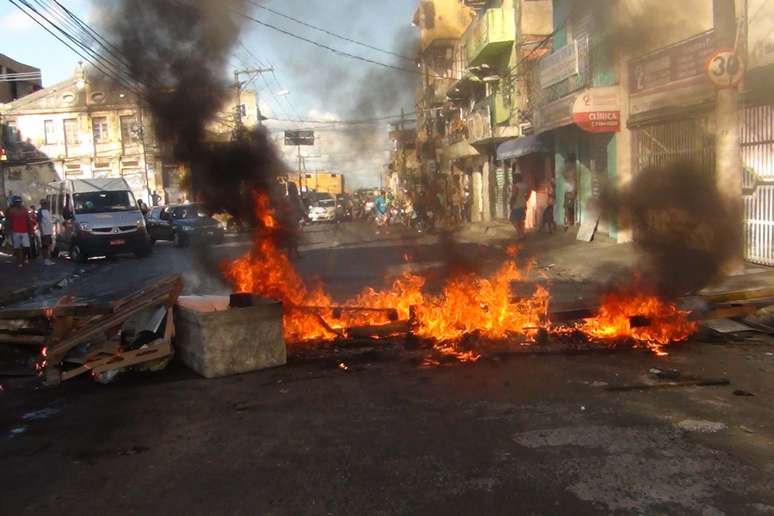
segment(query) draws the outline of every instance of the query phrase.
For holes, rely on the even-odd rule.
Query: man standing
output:
[[[525,234],[525,228],[527,201],[529,196],[528,187],[522,180],[521,174],[514,175],[514,183],[512,186],[512,193],[510,201],[511,214],[509,218],[517,233],[517,239],[523,238]]]
[[[576,210],[577,188],[577,159],[574,154],[570,154],[567,159],[564,173],[565,191],[564,205],[565,215],[565,231],[576,224],[575,218]]]
[[[153,207],[155,207],[159,206],[161,199],[160,195],[155,191],[153,191],[151,195],[151,202]]]
[[[53,225],[52,216],[50,211],[48,202],[45,198],[40,201],[41,207],[37,214],[38,225],[41,237],[41,250],[45,265],[54,265],[54,262],[50,258],[51,247],[53,243]]]
[[[30,250],[30,240],[29,236],[32,231],[32,226],[28,210],[23,206],[22,199],[18,196],[12,197],[12,205],[6,213],[13,251],[16,258],[18,268],[21,268],[27,261],[27,257]]]

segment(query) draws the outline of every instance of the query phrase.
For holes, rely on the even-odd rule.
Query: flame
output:
[[[525,278],[514,261],[508,261],[491,276],[464,275],[450,280],[438,295],[427,294],[425,278],[407,273],[394,280],[389,288],[382,290],[367,288],[355,297],[337,305],[320,284],[310,286],[300,277],[287,255],[271,237],[281,226],[266,194],[255,194],[256,213],[264,228],[256,237],[253,250],[241,258],[223,264],[224,273],[240,292],[248,292],[280,301],[284,304],[284,332],[287,343],[331,340],[347,335],[348,328],[391,323],[388,310],[397,311],[399,321],[411,321],[415,335],[433,340],[437,352],[467,362],[475,362],[481,357],[477,352],[459,348],[459,342],[467,335],[476,334],[487,340],[503,340],[518,336],[521,342],[529,342],[539,329],[560,333],[567,328],[553,328],[548,318],[549,293],[541,286],[530,296],[518,299],[512,299],[511,284]],[[696,331],[698,325],[688,320],[688,313],[653,296],[620,293],[607,296],[597,317],[587,320],[576,328],[594,340],[633,339],[660,354],[664,345],[685,340]],[[632,326],[631,317],[645,318],[648,324],[641,327]],[[337,307],[377,309],[382,311],[336,310]],[[517,250],[514,245],[507,250],[509,256],[514,256]]]
[[[605,296],[597,317],[587,320],[578,328],[592,339],[611,340],[631,339],[649,348],[660,355],[666,354],[663,350],[665,345],[686,340],[698,330],[698,323],[689,320],[689,312],[681,310],[674,304],[662,300],[655,296],[638,293],[613,293]],[[632,324],[632,318],[640,318],[644,320],[641,327]]]

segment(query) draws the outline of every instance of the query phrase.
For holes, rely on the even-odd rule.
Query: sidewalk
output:
[[[603,235],[597,234],[591,243],[581,242],[576,239],[577,230],[565,232],[560,228],[552,235],[541,233],[532,233],[517,243],[512,225],[502,221],[470,224],[455,232],[456,241],[506,248],[512,244],[518,245],[520,260],[534,259],[533,275],[547,277],[554,280],[601,284],[636,270],[639,253],[634,243],[620,244]],[[774,288],[774,268],[745,263],[745,270],[740,274],[722,278],[702,290],[702,294],[716,294],[734,291],[749,291]]]
[[[8,254],[8,250],[4,249],[0,251],[0,306],[19,301],[29,297],[39,289],[44,289],[68,277],[79,270],[79,266],[66,259],[55,259],[55,265],[47,266],[40,259],[36,260],[20,269],[16,266],[13,256]]]

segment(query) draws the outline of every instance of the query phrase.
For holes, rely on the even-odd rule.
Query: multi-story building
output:
[[[82,179],[112,177],[124,177],[138,199],[148,200],[152,190],[172,200],[179,197],[180,171],[178,166],[165,160],[156,141],[149,113],[137,94],[92,70],[79,66],[71,78],[0,107],[0,123],[4,128],[3,144],[7,159],[0,164],[4,182],[4,196],[20,195],[33,204],[43,197],[48,183],[64,179]]]
[[[425,77],[418,99],[419,126],[418,147],[427,177],[435,178],[436,188],[446,187],[446,197],[453,204],[462,203],[462,197],[471,200],[469,213],[473,222],[507,216],[507,173],[496,162],[498,145],[521,134],[524,124],[519,115],[519,96],[513,72],[519,58],[524,55],[525,43],[543,38],[551,31],[551,0],[458,0],[454,2],[422,2],[415,20],[421,27],[421,63]],[[425,4],[434,4],[433,10]]]
[[[11,102],[30,94],[42,88],[42,81],[40,69],[18,62],[5,55],[0,54],[0,104]]]

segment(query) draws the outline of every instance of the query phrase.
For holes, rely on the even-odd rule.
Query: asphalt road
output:
[[[378,514],[641,514],[762,515],[774,513],[774,342],[764,336],[746,340],[704,342],[699,339],[674,348],[667,358],[641,352],[578,354],[494,355],[475,363],[424,367],[417,358],[390,351],[388,342],[346,358],[346,371],[337,356],[292,361],[288,367],[217,380],[203,380],[177,364],[160,373],[128,375],[105,387],[85,378],[50,390],[8,385],[0,395],[0,514]],[[373,235],[373,229],[356,226],[311,228],[299,266],[305,274],[327,276],[343,294],[405,267],[445,271],[460,266],[487,269],[497,264],[497,254],[474,246],[453,249],[436,239],[405,234]],[[90,273],[71,287],[84,296],[101,289],[134,284],[171,271],[184,271],[192,291],[212,288],[205,280],[196,284],[192,252],[161,245],[148,260],[129,259],[93,264]],[[732,385],[611,392],[608,387],[644,382],[659,383],[647,374],[654,366],[704,378],[728,378]],[[245,242],[231,241],[216,249],[217,257],[235,256],[247,249]]]

